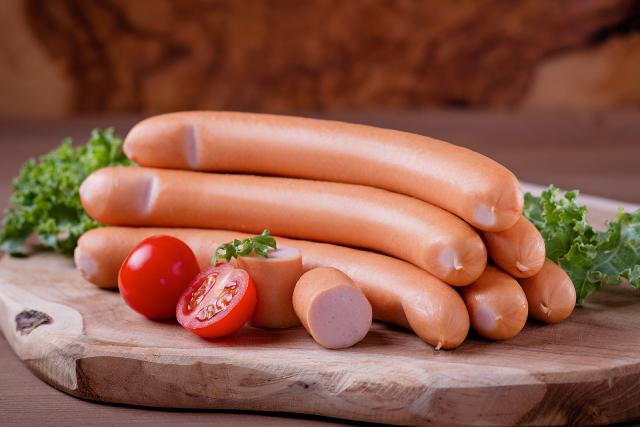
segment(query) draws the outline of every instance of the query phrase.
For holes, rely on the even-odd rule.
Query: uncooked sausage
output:
[[[347,275],[337,269],[330,267],[318,267],[305,272],[294,287],[293,302],[294,309],[304,327],[317,343],[326,348],[335,349],[351,347],[363,339],[371,327],[372,319],[372,307],[362,292]]]
[[[333,245],[277,237],[278,244],[298,248],[303,255],[303,270],[309,270],[316,267],[334,267],[348,275],[363,292],[372,305],[373,318],[411,329],[422,339],[437,348],[451,349],[457,347],[464,341],[469,329],[469,316],[463,300],[454,289],[423,270],[403,261],[379,254]],[[144,238],[154,235],[171,235],[184,241],[194,252],[202,268],[209,265],[213,253],[220,243],[245,238],[246,234],[231,231],[187,229],[104,227],[91,230],[80,237],[75,253],[76,266],[87,280],[103,287],[117,287],[117,276],[120,265],[130,251]]]
[[[545,258],[545,245],[543,237],[537,229],[526,217],[522,216],[514,226],[506,230],[499,232],[484,232],[487,248],[490,256],[496,265],[514,277],[519,278],[523,278],[530,277],[538,273],[542,268]]]
[[[85,180],[80,189],[81,201],[88,214],[101,223],[112,225],[212,228],[258,233],[266,229],[278,235],[366,248],[382,252],[413,263],[451,285],[467,285],[480,277],[486,263],[486,249],[479,235],[466,223],[449,212],[413,198],[378,189],[363,186],[286,178],[212,174],[196,172],[126,167],[112,167],[96,171]]]
[[[293,308],[292,297],[295,285],[303,273],[302,259],[300,251],[296,248],[280,246],[276,249],[269,251],[269,257],[253,256],[240,257],[235,261],[238,267],[248,272],[254,283],[257,294],[257,304],[249,324],[256,327],[277,328],[285,328],[295,326],[299,324],[298,318]]]
[[[546,259],[544,265],[539,273],[532,277],[519,280],[526,295],[529,306],[529,315],[534,318],[543,322],[550,323],[557,323],[567,318],[572,312],[576,303],[576,291],[572,281],[565,271],[551,260]]]
[[[510,276],[494,267],[488,265],[486,270],[474,284],[461,289],[461,293],[468,309],[472,327],[476,332],[485,337],[496,340],[502,340],[512,338],[522,330],[526,322],[528,311],[527,299],[524,292],[518,282]]]
[[[221,112],[182,112],[156,116],[138,123],[126,137],[124,147],[127,156],[142,166],[207,171],[251,173],[332,181],[372,186],[412,196],[453,212],[477,228],[490,231],[501,231],[514,225],[522,212],[523,196],[518,180],[508,169],[489,158],[465,148],[427,137],[410,133],[342,122],[260,114]]]

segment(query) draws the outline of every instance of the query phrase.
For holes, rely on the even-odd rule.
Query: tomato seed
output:
[[[188,303],[187,307],[189,311],[193,311],[199,303],[203,300],[206,295],[212,288],[215,284],[216,280],[218,276],[218,273],[213,273],[208,276],[205,282],[193,293],[189,303]]]

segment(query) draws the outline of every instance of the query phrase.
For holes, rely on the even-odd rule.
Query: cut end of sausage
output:
[[[268,252],[268,257],[275,259],[293,259],[297,258],[301,256],[300,250],[296,248],[287,246],[281,246],[277,248]]]
[[[315,298],[309,310],[307,319],[310,332],[316,342],[324,347],[331,349],[347,348],[354,345],[363,339],[371,327],[372,319],[372,310],[371,306],[362,293],[356,288],[349,286],[336,286],[321,293]]]
[[[237,265],[248,272],[254,283],[258,298],[257,304],[250,323],[253,326],[271,328],[286,328],[301,324],[293,308],[292,296],[297,282],[303,274],[302,256],[299,249],[291,247],[282,246],[274,250],[270,251],[267,258],[259,256],[239,257],[237,261]]]

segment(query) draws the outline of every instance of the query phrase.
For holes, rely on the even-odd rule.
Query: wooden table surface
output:
[[[545,185],[551,183],[565,189],[578,188],[587,193],[636,203],[640,203],[640,112],[592,115],[487,113],[483,112],[426,112],[422,113],[365,113],[335,115],[330,117],[422,133],[469,147],[492,157],[509,167],[520,179]],[[50,387],[31,374],[14,355],[5,340],[0,338],[0,414],[2,425],[68,424],[80,422],[84,425],[115,425],[132,424],[160,426],[177,424],[238,425],[343,425],[343,421],[307,416],[291,416],[284,414],[263,414],[228,412],[171,411],[100,404],[78,400]],[[43,153],[56,146],[63,137],[70,136],[77,142],[84,142],[92,128],[112,126],[122,135],[139,119],[135,117],[87,117],[67,120],[0,121],[0,208],[4,208],[10,193],[10,182],[26,159]]]

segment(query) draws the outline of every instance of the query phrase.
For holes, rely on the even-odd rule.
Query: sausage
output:
[[[576,291],[572,281],[565,271],[551,260],[546,259],[540,272],[531,278],[520,279],[520,283],[527,297],[530,316],[540,321],[548,323],[557,323],[567,318],[572,312],[576,304]]]
[[[362,291],[372,304],[373,318],[411,329],[422,339],[437,348],[451,349],[457,347],[464,341],[469,329],[469,317],[463,300],[454,289],[423,270],[403,261],[379,254],[340,246],[277,237],[278,244],[298,248],[303,255],[303,270],[307,271],[316,267],[334,267],[346,273]],[[116,288],[119,266],[132,248],[145,238],[154,235],[171,235],[184,241],[194,252],[202,268],[210,264],[211,257],[219,243],[249,237],[245,234],[231,231],[190,229],[104,227],[88,231],[79,239],[75,254],[76,266],[87,280],[103,287]]]
[[[257,304],[250,322],[251,326],[270,328],[286,328],[299,325],[298,317],[294,311],[292,303],[292,297],[295,285],[303,273],[301,252],[296,248],[279,246],[276,250],[270,250],[268,258],[257,256],[242,257],[238,258],[236,263],[238,267],[246,271],[252,279],[255,285],[258,299]]]
[[[487,266],[486,270],[474,284],[461,289],[461,293],[468,309],[472,327],[476,332],[485,337],[496,340],[502,340],[512,338],[522,330],[526,322],[528,311],[528,306],[525,294],[518,282],[507,274],[491,266]]]
[[[352,279],[339,270],[331,267],[318,267],[305,272],[296,284],[293,295],[293,303],[294,309],[304,327],[317,343],[324,347],[331,349],[337,349],[350,347],[361,341],[367,335],[372,323],[372,307],[362,292],[354,283]]]
[[[142,166],[206,171],[235,172],[314,179],[372,186],[411,196],[448,210],[480,230],[501,231],[513,226],[522,213],[523,195],[518,180],[508,169],[489,158],[470,150],[424,136],[392,130],[340,122],[272,115],[224,112],[181,112],[157,116],[142,121],[131,130],[125,139],[124,150],[128,157]]]
[[[266,228],[276,235],[362,247],[385,253],[410,262],[452,285],[468,285],[479,277],[486,263],[486,249],[480,237],[468,224],[446,211],[416,199],[382,190],[363,186],[286,178],[212,174],[195,172],[125,167],[112,167],[96,171],[83,182],[80,189],[81,202],[88,214],[101,223],[112,225],[220,228],[258,233]]]
[[[541,270],[545,260],[545,245],[543,237],[537,229],[526,217],[522,216],[514,226],[506,230],[499,232],[484,232],[485,241],[490,256],[496,265],[511,275],[516,278],[523,278],[530,277],[536,274]]]

